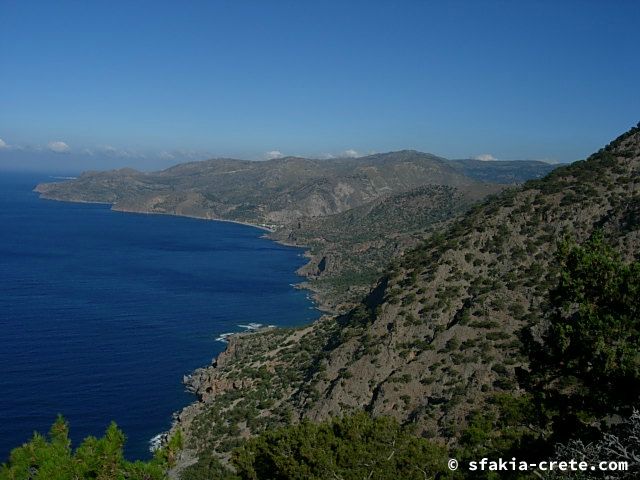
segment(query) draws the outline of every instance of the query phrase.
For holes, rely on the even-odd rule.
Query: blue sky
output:
[[[638,60],[640,1],[470,1],[466,2],[358,1],[272,1],[172,2],[152,1],[30,2],[0,0],[0,167],[72,169],[118,167],[158,168],[184,160],[220,156],[260,159],[280,154],[313,156],[352,155],[411,148],[453,158],[487,155],[500,159],[532,158],[566,162],[584,157],[640,121],[640,64]]]

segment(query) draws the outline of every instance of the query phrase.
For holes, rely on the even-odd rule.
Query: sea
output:
[[[60,413],[68,420],[74,447],[87,435],[101,436],[112,420],[126,433],[125,455],[130,460],[150,458],[150,440],[170,427],[173,413],[195,400],[183,387],[182,376],[209,363],[225,348],[225,335],[262,326],[298,326],[310,323],[320,315],[305,290],[293,288],[302,279],[294,273],[305,261],[301,250],[266,240],[261,229],[238,224],[161,215],[131,214],[111,211],[109,205],[68,203],[40,199],[33,189],[37,183],[60,180],[55,175],[0,172],[0,463],[6,461],[11,450],[28,440],[35,430],[45,434]]]

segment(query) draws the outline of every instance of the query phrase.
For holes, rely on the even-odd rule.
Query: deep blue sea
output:
[[[126,456],[131,459],[148,458],[149,439],[170,426],[172,413],[194,400],[184,389],[181,377],[198,367],[207,365],[225,346],[215,339],[224,333],[244,330],[239,325],[255,323],[291,326],[308,323],[319,316],[304,291],[291,287],[302,279],[293,272],[304,263],[301,250],[283,246],[262,238],[262,230],[236,224],[176,217],[112,212],[107,205],[64,203],[39,199],[32,189],[39,182],[53,180],[49,175],[0,173],[0,463],[6,460],[11,449],[29,439],[34,430],[46,432],[59,412],[69,421],[74,445],[88,435],[101,435],[112,419],[127,433]]]

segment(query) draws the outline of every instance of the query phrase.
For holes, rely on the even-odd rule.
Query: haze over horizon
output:
[[[163,168],[179,162],[222,156],[257,160],[289,155],[325,158],[413,148],[449,158],[530,159],[563,162],[578,160],[638,122],[640,65],[632,60],[639,40],[640,6],[635,2],[458,2],[437,5],[424,2],[328,2],[309,4],[290,2],[245,2],[152,3],[3,2],[0,6],[0,169],[63,171],[131,167],[145,170]]]

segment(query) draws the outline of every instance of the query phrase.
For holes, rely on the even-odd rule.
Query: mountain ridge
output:
[[[260,162],[222,158],[179,164],[157,172],[141,172],[127,168],[104,172],[85,172],[74,181],[40,184],[35,189],[45,198],[74,201],[88,200],[112,203],[115,209],[154,211],[165,213],[190,214],[210,218],[249,221],[254,223],[293,222],[299,216],[314,216],[338,213],[388,193],[405,191],[429,183],[455,186],[475,184],[476,179],[464,173],[459,160],[453,161],[412,150],[402,150],[363,157],[319,160],[296,157],[286,157]],[[163,203],[157,197],[168,196],[178,188],[206,198],[198,198],[200,205],[188,204],[180,205],[179,199]],[[301,198],[296,188],[308,194],[320,194],[321,206],[300,206]],[[248,185],[261,186],[271,196],[272,206],[264,198],[242,189]],[[494,163],[513,171],[524,165],[511,162],[484,162],[487,169]],[[541,162],[535,162],[536,176],[553,168]],[[145,190],[152,190],[156,198],[145,198]],[[240,187],[241,191],[235,195],[229,190]],[[288,182],[296,187],[286,189],[284,183]],[[328,183],[333,191],[321,187]],[[223,183],[216,177],[226,175]],[[281,197],[293,196],[293,202]],[[219,200],[220,192],[228,197]],[[289,207],[297,201],[296,209]]]

